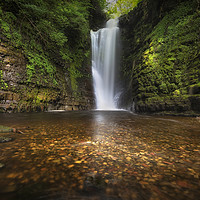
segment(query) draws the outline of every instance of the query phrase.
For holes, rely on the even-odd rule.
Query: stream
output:
[[[112,200],[186,200],[197,200],[200,196],[200,118],[164,116],[156,116],[138,115],[123,111],[70,111],[68,112],[26,113],[6,114],[0,114],[0,125],[16,128],[21,131],[18,133],[0,133],[0,136],[12,137],[12,141],[0,143],[0,162],[4,165],[0,170],[0,200],[73,200],[77,199]]]

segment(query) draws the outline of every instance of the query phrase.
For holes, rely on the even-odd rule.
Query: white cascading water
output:
[[[96,99],[96,105],[97,109],[104,110],[117,110],[117,104],[115,96],[116,96],[115,79],[117,65],[116,61],[117,43],[117,39],[119,34],[118,21],[117,19],[112,19],[107,22],[106,28],[101,29],[96,32],[91,31],[92,51],[92,66],[93,80],[94,88]]]

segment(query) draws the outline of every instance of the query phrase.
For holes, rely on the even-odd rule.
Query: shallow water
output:
[[[11,114],[0,114],[0,124],[18,129],[24,134],[12,133],[0,133],[0,134],[14,138],[12,142],[0,143],[0,163],[4,163],[6,166],[0,169],[0,199],[5,200],[15,200],[19,199],[28,200],[35,200],[39,199],[46,200],[66,200],[76,199],[127,200],[131,199],[136,200],[166,200],[199,199],[200,193],[200,118],[148,116],[136,115],[122,111],[88,111],[82,112],[74,111],[72,112],[66,112]]]

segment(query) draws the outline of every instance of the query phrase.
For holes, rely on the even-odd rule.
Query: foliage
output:
[[[126,14],[132,10],[133,8],[137,6],[137,4],[142,0],[116,0],[118,1],[113,1],[112,3],[108,5],[107,9],[107,13],[113,17],[114,18],[119,17],[121,15]]]
[[[6,0],[0,3],[0,28],[4,34],[15,47],[23,49],[28,62],[27,67],[27,82],[36,81],[38,72],[40,74],[37,79],[41,78],[41,75],[46,76],[46,81],[57,83],[55,74],[56,72],[56,67],[61,67],[65,69],[73,62],[73,68],[78,68],[83,61],[89,58],[90,54],[86,53],[90,47],[89,40],[89,35],[91,22],[91,18],[93,14],[94,5],[95,3],[95,8],[103,9],[105,5],[105,0],[101,0],[97,1],[93,0],[87,0],[83,1],[79,0],[72,0],[68,1],[62,0]],[[71,78],[74,75],[69,74]],[[78,79],[78,76],[73,77]]]
[[[73,93],[74,91],[75,97],[78,92],[78,86],[77,79],[83,77],[83,76],[80,72],[75,66],[74,64],[71,64],[70,68],[68,68],[69,74],[70,72],[71,86]]]
[[[3,72],[4,71],[0,70],[0,89],[4,89],[8,88],[8,87],[7,83],[3,80]]]
[[[157,98],[164,99],[165,97],[174,98],[182,97],[189,94],[189,91],[192,85],[198,85],[200,82],[200,63],[199,59],[200,55],[199,48],[200,48],[199,37],[200,14],[196,5],[196,0],[186,1],[181,3],[176,0],[174,7],[169,9],[169,4],[165,4],[166,10],[161,10],[161,8],[155,9],[153,13],[149,10],[145,10],[145,2],[133,12],[125,17],[121,17],[125,20],[121,22],[125,27],[122,32],[126,46],[124,49],[123,64],[124,68],[123,70],[126,77],[130,77],[130,92],[132,92],[133,98],[136,102],[148,103],[148,99]],[[151,14],[152,20],[148,20],[149,14]],[[139,21],[136,20],[135,16],[140,17]],[[147,15],[140,15],[140,13],[144,13],[145,11]],[[156,8],[158,6],[155,2]]]
[[[29,61],[29,65],[28,63],[27,68],[28,82],[32,82],[31,81],[33,77],[36,78],[37,76],[37,71],[39,75],[40,73],[40,77],[44,75],[46,72],[49,76],[49,79],[55,84],[53,85],[57,85],[57,83],[55,79],[54,78],[55,71],[55,67],[53,67],[53,66],[45,56],[45,55],[35,53],[37,52],[32,52],[30,51],[28,52],[27,53]],[[47,80],[45,79],[38,79],[41,81],[37,83],[42,83],[42,81],[47,82]]]
[[[195,65],[191,68],[191,64],[198,60],[199,55],[198,30],[198,25],[200,22],[199,13],[189,14],[193,12],[192,11],[191,3],[185,2],[180,5],[177,9],[172,11],[162,19],[162,21],[154,28],[153,32],[146,38],[151,40],[149,47],[146,51],[146,55],[144,57],[144,61],[148,68],[150,68],[151,73],[154,72],[160,74],[161,76],[158,80],[158,92],[162,94],[172,94],[177,91],[187,92],[188,86],[199,82],[199,73],[198,66]],[[193,73],[195,69],[196,73]]]

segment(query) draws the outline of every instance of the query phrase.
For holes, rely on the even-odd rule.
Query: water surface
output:
[[[109,199],[124,200],[130,199],[137,200],[151,200],[198,199],[200,195],[200,118],[150,116],[134,115],[130,113],[122,111],[84,111],[86,112],[72,111],[74,112],[50,113],[0,114],[0,124],[13,127],[21,130],[23,134],[11,133],[0,133],[2,135],[13,137],[13,141],[5,143],[0,143],[0,163],[4,163],[5,167],[0,169],[0,199],[5,200],[15,200],[19,199],[28,200],[35,200],[39,199],[46,200],[90,199],[105,200]]]

